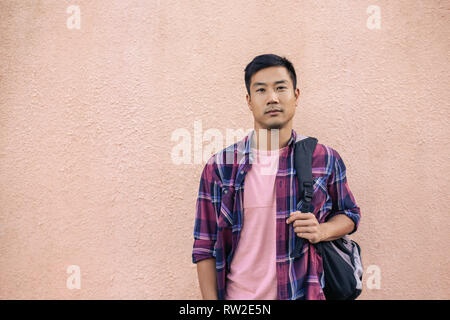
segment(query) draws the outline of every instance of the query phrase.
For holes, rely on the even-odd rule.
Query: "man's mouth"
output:
[[[278,110],[274,109],[275,110],[270,110],[267,112],[266,113],[270,115],[275,115],[280,113],[281,111],[282,110]]]

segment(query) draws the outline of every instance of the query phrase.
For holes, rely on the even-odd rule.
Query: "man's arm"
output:
[[[198,279],[200,287],[203,300],[217,300],[218,298],[216,274],[216,262],[215,258],[205,259],[197,262],[197,267]]]
[[[313,213],[304,213],[297,211],[292,213],[286,222],[289,224],[293,222],[294,231],[299,237],[307,239],[311,243],[317,243],[323,241],[329,241],[338,239],[350,233],[354,228],[354,221],[342,214],[334,216],[328,221],[320,224]]]
[[[194,242],[192,254],[192,262],[197,264],[198,279],[202,296],[204,300],[218,299],[218,294],[216,274],[216,261],[214,252],[217,235],[217,229],[216,212],[212,201],[213,195],[218,192],[215,190],[217,177],[214,173],[214,167],[211,159],[209,160],[204,169],[201,176],[197,201],[196,208],[196,215],[194,227]]]
[[[336,221],[336,217],[341,216],[339,219],[343,221],[345,217],[353,221],[353,229],[347,234],[352,234],[357,230],[361,216],[360,209],[357,205],[354,197],[349,187],[346,172],[346,167],[341,157],[337,151],[333,150],[335,160],[333,169],[328,186],[328,192],[332,201],[332,209],[330,214],[325,219],[326,222]],[[337,226],[344,228],[343,223],[336,222],[333,222],[331,225],[325,226],[325,234],[328,226],[328,237],[333,237],[334,232],[340,233],[335,227]]]
[[[291,216],[287,219],[286,223],[293,223],[294,231],[298,236],[306,239],[313,244],[322,241],[330,241],[338,239],[348,234],[355,232],[358,226],[360,218],[360,209],[356,204],[353,196],[349,188],[346,177],[346,168],[342,159],[338,153],[334,150],[335,160],[334,167],[330,178],[330,182],[328,186],[328,191],[332,200],[332,209],[325,222],[320,224],[313,213],[302,213],[298,211],[291,213]]]
[[[338,239],[350,233],[354,228],[354,222],[350,218],[345,215],[341,214],[342,215],[337,215],[331,218],[329,221],[319,224],[320,232],[319,230],[320,236],[320,241],[330,241]]]

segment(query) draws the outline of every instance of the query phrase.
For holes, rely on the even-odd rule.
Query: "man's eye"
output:
[[[261,88],[255,91],[257,92],[261,91],[262,92],[266,89]],[[287,87],[281,86],[282,87],[277,87],[277,89],[287,89]]]

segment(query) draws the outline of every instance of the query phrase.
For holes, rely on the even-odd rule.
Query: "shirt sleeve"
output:
[[[195,263],[208,258],[215,258],[215,253],[214,249],[217,237],[217,221],[214,203],[215,190],[217,183],[217,177],[214,172],[214,165],[210,159],[204,168],[201,176],[196,205],[196,212],[194,228],[194,241],[192,255],[192,262]]]
[[[334,165],[328,186],[329,194],[332,200],[332,208],[331,213],[327,217],[326,221],[339,214],[344,214],[354,222],[354,229],[349,234],[353,233],[358,229],[360,218],[360,209],[357,205],[354,197],[350,190],[346,176],[346,167],[341,157],[338,152],[334,150]]]

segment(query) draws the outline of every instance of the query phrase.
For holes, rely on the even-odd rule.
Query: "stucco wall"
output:
[[[450,153],[449,138],[449,101],[450,1],[362,1],[140,1],[1,1],[0,8],[0,299],[199,299],[196,267],[191,263],[192,235],[199,178],[206,159],[199,158],[202,135],[210,128],[222,132],[225,146],[226,129],[252,129],[254,121],[245,101],[244,68],[257,54],[273,53],[288,57],[296,66],[301,97],[293,129],[336,149],[345,161],[348,181],[362,213],[360,228],[353,237],[362,246],[364,267],[379,268],[380,274],[365,272],[362,299],[450,299],[449,222]],[[176,164],[172,153],[180,144],[175,132],[191,137],[189,163]],[[80,269],[74,274],[70,266]]]

